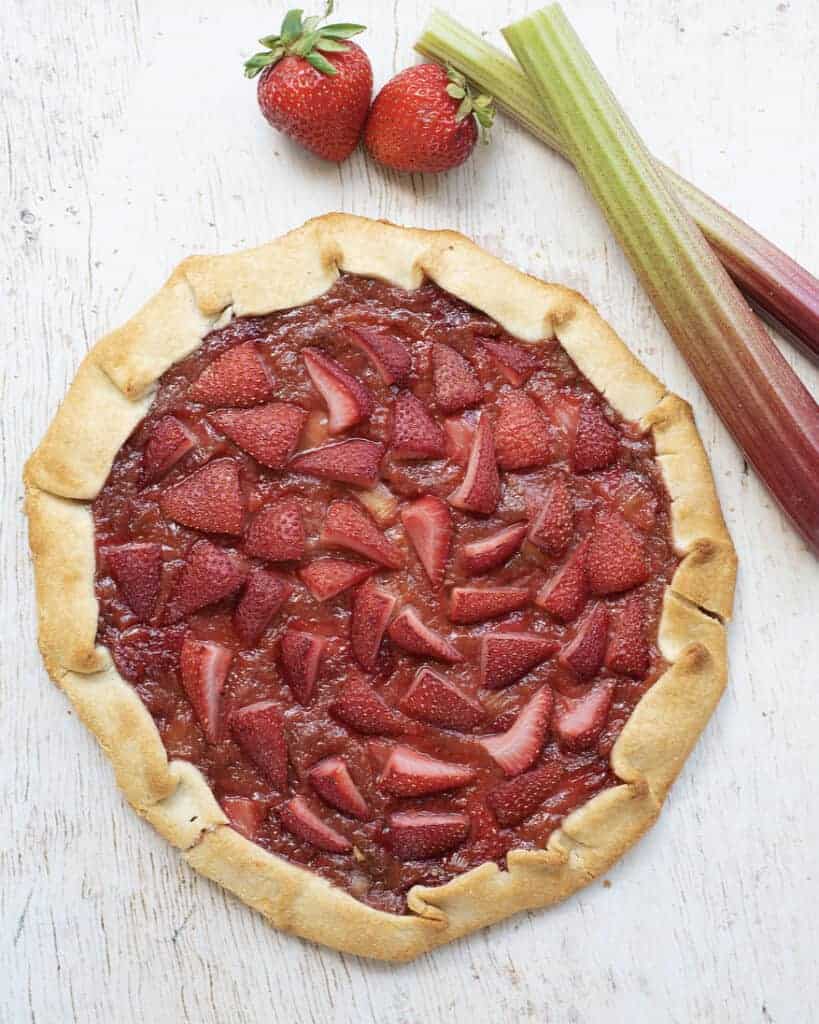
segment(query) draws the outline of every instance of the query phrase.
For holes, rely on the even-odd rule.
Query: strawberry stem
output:
[[[321,23],[333,12],[334,0],[327,0],[323,15],[304,18],[301,9],[291,9],[285,15],[278,34],[263,37],[258,40],[265,49],[255,54],[244,63],[245,77],[253,78],[266,68],[274,66],[286,55],[302,57],[322,74],[332,77],[337,73],[336,67],[321,52],[346,52],[349,48],[343,41],[365,31],[365,26],[349,23],[339,23],[321,27]]]

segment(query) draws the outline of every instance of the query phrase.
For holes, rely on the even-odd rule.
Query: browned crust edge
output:
[[[27,510],[37,593],[40,644],[48,672],[67,695],[114,765],[117,781],[130,803],[200,872],[236,894],[280,929],[350,953],[387,960],[406,960],[521,910],[555,904],[606,871],[656,820],[665,796],[724,690],[727,672],[724,622],[732,610],[736,557],[722,517],[710,468],[688,404],[665,389],[579,294],[520,273],[455,232],[415,230],[343,214],[327,214],[260,248],[223,256],[188,258],[135,317],[100,341],[86,358],[45,436],[26,466]],[[410,915],[396,916],[371,909],[317,875],[267,853],[232,830],[199,770],[184,762],[169,762],[153,720],[131,687],[121,679],[105,650],[94,646],[98,611],[93,594],[94,560],[90,502],[102,488],[117,450],[147,411],[154,383],[168,367],[192,351],[226,310],[236,315],[259,314],[308,303],[332,286],[341,270],[379,278],[411,290],[427,278],[484,312],[523,342],[557,337],[584,374],[620,414],[651,431],[672,503],[672,535],[682,561],[665,595],[658,644],[670,667],[640,701],[613,748],[611,765],[623,784],[599,794],[567,818],[542,851],[512,851],[504,871],[489,862],[437,888],[416,886],[409,894]]]

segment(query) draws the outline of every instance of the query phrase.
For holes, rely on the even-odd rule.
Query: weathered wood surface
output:
[[[306,1022],[550,1021],[805,1022],[818,1019],[819,875],[817,564],[776,509],[707,404],[572,170],[508,122],[499,121],[493,145],[448,177],[397,177],[354,155],[342,168],[319,163],[275,135],[260,118],[240,66],[259,35],[275,30],[283,5],[251,0],[107,0],[11,0],[0,15],[3,44],[2,417],[2,783],[0,1019],[5,1022],[277,1021]],[[551,912],[524,915],[403,968],[363,962],[275,933],[250,911],[192,873],[122,802],[102,754],[46,678],[35,649],[32,585],[21,513],[20,469],[92,341],[131,313],[185,254],[253,245],[330,208],[425,226],[456,227],[530,272],[576,287],[591,298],[652,369],[694,405],[741,561],[730,688],[651,835],[600,883]],[[816,68],[819,16],[814,0],[724,0],[714,5],[695,0],[573,0],[568,11],[656,153],[735,209],[814,271],[819,270],[819,96]],[[411,46],[428,9],[427,0],[345,0],[340,14],[372,26],[365,39],[379,83],[412,60]],[[450,0],[448,10],[492,32],[534,3]],[[815,387],[817,372],[786,348],[799,373]]]

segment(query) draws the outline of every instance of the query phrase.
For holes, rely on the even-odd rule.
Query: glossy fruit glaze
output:
[[[188,759],[202,771],[218,799],[229,812],[236,797],[251,798],[257,814],[236,823],[264,849],[320,873],[375,908],[403,914],[412,884],[438,885],[489,859],[503,866],[507,850],[542,847],[567,814],[616,781],[608,755],[631,710],[665,667],[655,644],[662,594],[678,562],[670,544],[669,503],[648,438],[615,415],[555,342],[522,347],[486,317],[427,282],[414,293],[356,276],[342,276],[330,291],[310,305],[262,317],[238,318],[208,336],[197,350],[162,377],[152,409],[118,453],[109,478],[93,506],[98,557],[99,641],[111,650],[120,672],[135,688],[155,721],[170,758]],[[188,392],[205,367],[230,348],[254,340],[273,376],[272,401],[295,403],[309,413],[298,444],[300,450],[352,436],[382,440],[387,447],[375,496],[388,502],[376,509],[378,525],[406,556],[404,569],[377,571],[376,582],[401,602],[411,603],[426,624],[454,642],[466,660],[453,666],[418,658],[384,638],[370,682],[389,705],[395,707],[425,663],[485,706],[481,724],[457,731],[411,721],[407,737],[362,735],[330,710],[344,679],[358,671],[349,643],[352,590],[319,604],[294,571],[320,553],[364,562],[354,553],[322,550],[318,539],[329,501],[363,494],[354,488],[291,471],[267,470],[217,430]],[[554,479],[567,480],[575,503],[571,550],[613,510],[640,539],[649,572],[646,582],[628,591],[594,599],[615,617],[636,593],[643,604],[649,661],[630,677],[602,667],[592,679],[582,679],[556,653],[512,685],[496,690],[481,687],[478,666],[481,635],[522,630],[553,638],[559,651],[566,651],[586,613],[566,624],[532,603],[499,619],[457,626],[446,616],[449,587],[476,583],[461,573],[458,553],[463,545],[538,514]],[[485,517],[450,508],[454,536],[443,589],[433,590],[401,523],[400,510],[424,495],[450,496],[464,476],[465,451],[458,451],[458,436],[469,437],[479,409],[455,414],[446,458],[400,462],[390,455],[391,410],[398,389],[386,386],[361,349],[349,344],[342,328],[349,324],[385,326],[412,354],[411,389],[441,423],[432,395],[431,344],[443,343],[468,358],[484,389],[480,409],[496,420],[500,397],[514,389],[480,340],[518,345],[537,361],[523,388],[542,412],[548,435],[548,462],[540,468],[501,472],[502,492],[496,511]],[[295,496],[303,515],[307,548],[300,562],[268,566],[293,584],[289,599],[256,644],[240,641],[232,616],[236,594],[167,625],[163,607],[202,532],[170,521],[159,507],[162,494],[210,460],[227,456],[239,464],[244,528],[255,513],[284,496]],[[614,692],[610,710],[589,744],[562,744],[552,728],[533,767],[552,773],[533,810],[518,825],[502,827],[493,811],[492,794],[508,782],[502,770],[476,738],[508,729],[531,696],[548,686],[556,699],[581,697],[600,685]],[[221,697],[221,718],[262,699],[274,702],[284,715],[289,763],[287,788],[275,789],[225,727],[218,742],[209,742],[180,681],[180,651],[186,635],[219,642],[235,653]],[[300,350],[306,345],[330,355],[369,388],[376,401],[372,415],[336,438],[327,438],[326,406],[307,374]],[[445,793],[416,797],[391,796],[378,781],[386,756],[397,743],[474,770],[473,781]],[[428,859],[402,859],[391,851],[389,814],[416,809],[469,815],[469,834],[454,850]],[[162,551],[161,596],[145,622],[135,616],[106,567],[106,550],[133,541],[159,543]],[[306,707],[297,702],[280,674],[280,639],[289,626],[328,638],[314,694]],[[600,410],[617,432],[617,457],[605,469],[575,473],[572,458],[578,403]],[[341,755],[369,809],[369,820],[359,820],[334,810],[317,795],[307,776],[312,765],[331,755]],[[476,582],[525,587],[534,596],[566,561],[566,551],[553,557],[527,542],[507,562]],[[196,440],[193,449],[156,482],[145,485],[142,454],[157,424],[171,412]],[[352,852],[329,853],[284,828],[281,807],[299,793],[315,814],[353,844]],[[243,552],[243,536],[208,535],[209,541],[234,553],[242,572],[260,563]]]

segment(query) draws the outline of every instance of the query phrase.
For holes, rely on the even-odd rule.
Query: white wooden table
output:
[[[371,1022],[499,1021],[806,1022],[819,1019],[819,786],[818,565],[782,517],[707,404],[572,169],[506,120],[498,122],[492,146],[446,177],[401,177],[380,170],[357,153],[341,167],[321,164],[273,133],[261,119],[240,68],[258,36],[276,30],[284,5],[260,0],[11,0],[0,15],[3,42],[2,271],[2,676],[0,1018],[4,1022]],[[331,208],[412,224],[459,229],[529,272],[579,288],[599,307],[652,370],[693,403],[741,561],[728,692],[674,790],[658,826],[608,877],[551,912],[525,914],[407,966],[393,967],[360,961],[277,933],[246,908],[184,867],[176,854],[125,807],[102,754],[45,675],[38,658],[19,478],[22,462],[47,425],[86,348],[135,309],[185,254],[254,245]],[[569,14],[655,152],[725,202],[815,272],[819,267],[819,95],[816,67],[819,15],[815,0],[566,0]],[[379,83],[414,59],[411,47],[429,8],[428,0],[341,0],[340,15],[371,26],[364,40]],[[447,0],[446,9],[491,34],[536,3]],[[787,346],[786,355],[813,388],[819,376]]]

